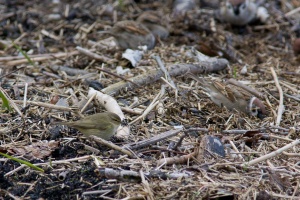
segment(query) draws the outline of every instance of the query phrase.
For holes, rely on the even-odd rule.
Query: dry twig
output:
[[[276,126],[279,126],[281,121],[282,115],[284,111],[283,98],[283,92],[278,80],[278,78],[275,71],[273,67],[270,68],[270,69],[272,73],[275,83],[276,86],[279,92],[280,96],[280,100],[278,108],[278,112],[276,122]]]
[[[300,143],[300,139],[296,140],[285,146],[270,153],[260,157],[249,162],[244,163],[242,166],[250,166],[263,161],[270,158],[274,157],[280,154],[284,151],[297,145]]]

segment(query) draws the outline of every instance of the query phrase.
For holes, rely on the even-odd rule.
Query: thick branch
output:
[[[226,69],[229,63],[226,59],[213,59],[210,61],[204,61],[200,63],[196,64],[174,64],[170,65],[167,67],[170,75],[173,76],[179,76],[189,72],[197,74],[204,73],[211,73],[219,71]],[[132,81],[138,85],[141,86],[153,83],[159,80],[163,75],[164,77],[164,73],[159,69],[160,70],[155,70],[149,71],[147,74],[143,74],[135,77],[130,80]],[[122,81],[103,89],[102,92],[107,94],[110,95],[114,95],[118,93],[121,89],[127,88],[135,88],[136,86],[129,82]]]

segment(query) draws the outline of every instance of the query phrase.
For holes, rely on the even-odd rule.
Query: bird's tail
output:
[[[64,121],[60,122],[51,122],[52,125],[69,125],[70,122]]]
[[[198,77],[195,75],[189,72],[189,73],[186,74],[187,76],[195,80],[196,81],[198,81],[202,86],[206,87],[208,85],[207,81],[203,78],[202,77]]]
[[[215,91],[217,90],[215,86],[214,85],[211,81],[208,81],[201,77],[197,77],[197,76],[189,72],[188,74],[187,72],[187,76],[199,82],[201,85],[202,90],[204,90],[208,95],[211,91]],[[210,96],[209,94],[208,96]]]
[[[191,78],[197,81],[202,83],[204,81],[203,78],[198,77],[190,72],[189,71],[186,75]]]

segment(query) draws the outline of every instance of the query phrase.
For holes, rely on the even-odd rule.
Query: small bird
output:
[[[228,110],[236,110],[247,114],[253,116],[263,119],[267,114],[266,109],[264,105],[261,100],[260,100],[249,92],[242,88],[234,85],[228,82],[224,84],[224,83],[217,81],[208,81],[203,78],[199,78],[189,72],[188,76],[197,81],[202,85],[203,89],[213,102],[217,105],[221,107],[225,106]],[[249,87],[244,85],[243,84],[244,88]]]
[[[125,49],[136,49],[139,47],[137,46],[142,46],[146,45],[148,49],[149,50],[154,48],[155,44],[155,37],[148,28],[143,25],[140,23],[134,21],[128,20],[124,20],[126,21],[120,21],[115,24],[114,25],[110,30],[106,31],[102,31],[99,33],[106,33],[114,37],[116,40],[120,48]]]
[[[203,8],[208,8],[215,9],[219,8],[220,2],[220,0],[200,0],[200,7]]]
[[[293,47],[294,55],[297,56],[300,54],[300,38],[296,38],[293,42],[292,46],[293,44]]]
[[[77,129],[85,135],[87,136],[94,135],[103,139],[107,140],[111,138],[115,133],[117,129],[121,123],[121,119],[120,118],[117,114],[110,112],[102,112],[104,113],[99,113],[85,117],[84,118],[77,121],[69,122],[55,122],[54,124],[62,125],[66,125]]]
[[[195,0],[174,0],[173,3],[173,9],[172,14],[173,12],[172,16],[176,18],[176,17],[183,16],[187,13],[186,12],[190,11],[196,8],[197,6],[197,4]]]
[[[218,18],[222,21],[224,21],[236,26],[244,26],[256,20],[259,20],[264,23],[266,22],[269,15],[267,11],[264,7],[258,5],[254,2],[250,0],[226,0],[225,6],[224,3],[217,12],[217,18]]]
[[[152,11],[145,11],[138,17],[136,21],[140,23],[149,29],[155,37],[157,37],[161,39],[165,39],[169,36],[169,32],[168,29],[163,26],[161,22],[162,22],[162,17],[158,12]]]

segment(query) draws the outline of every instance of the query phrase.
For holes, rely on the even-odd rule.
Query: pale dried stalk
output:
[[[109,141],[107,141],[99,137],[95,136],[90,136],[90,138],[91,138],[96,142],[100,144],[104,145],[112,149],[114,149],[127,155],[130,157],[133,157],[133,154],[129,151],[122,148],[116,145]]]
[[[156,164],[157,166],[166,165],[179,164],[183,164],[187,162],[188,160],[193,158],[197,156],[198,152],[199,151],[195,151],[191,153],[186,155],[180,156],[179,157],[177,156],[166,158],[162,158],[164,159],[157,160]]]
[[[29,56],[33,62],[39,61],[43,61],[48,59],[59,58],[71,56],[76,55],[79,53],[76,49],[76,51],[64,53],[50,54],[44,54],[46,55],[40,54],[40,56],[38,57],[34,57],[32,58]],[[25,63],[28,63],[28,60],[24,58],[22,59],[9,61],[5,63],[5,66],[10,67],[11,67]]]
[[[183,129],[178,129],[174,130],[170,130],[162,133],[158,135],[152,137],[148,139],[145,139],[145,140],[133,143],[124,145],[124,148],[128,148],[132,150],[142,148],[148,146],[149,146],[163,140],[176,135],[183,131]]]
[[[242,166],[250,166],[263,161],[270,158],[275,157],[275,156],[280,154],[284,151],[287,150],[300,143],[300,140],[298,139],[281,148],[277,150],[265,155],[253,160],[252,161],[243,163]]]
[[[57,110],[66,111],[70,112],[74,110],[73,109],[69,107],[62,106],[58,106],[53,104],[41,102],[29,101],[27,101],[27,104],[31,104],[37,106],[53,109]],[[23,100],[13,100],[13,102],[19,104],[23,103]]]
[[[238,157],[243,161],[244,161],[244,159],[237,148],[234,143],[230,140],[231,141],[229,141],[231,145],[235,152],[236,153],[238,153]]]
[[[164,88],[163,86],[161,90],[153,100],[151,104],[146,108],[142,114],[143,115],[141,115],[134,120],[130,122],[130,124],[134,124],[135,123],[146,116],[146,115],[158,105],[159,101],[159,99],[163,96],[165,91]]]
[[[142,185],[144,189],[145,193],[146,191],[148,195],[147,198],[147,199],[152,200],[156,199],[154,197],[154,195],[152,191],[148,181],[146,180],[143,172],[141,168],[139,172],[142,182]]]
[[[273,67],[270,68],[270,69],[274,79],[275,83],[276,86],[279,92],[280,98],[280,100],[278,108],[278,112],[276,122],[276,126],[279,126],[281,121],[283,112],[284,112],[283,97],[283,92],[278,80],[278,78],[275,71]]]
[[[104,62],[109,62],[113,60],[114,59],[111,59],[105,56],[101,55],[95,53],[90,51],[90,50],[83,48],[79,46],[77,46],[76,49],[81,53],[96,60]]]

